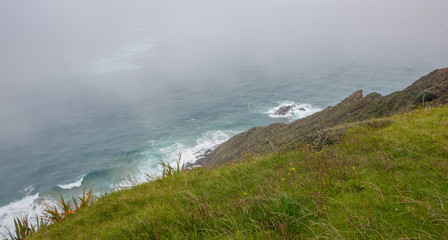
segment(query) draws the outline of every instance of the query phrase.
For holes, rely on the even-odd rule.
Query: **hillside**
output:
[[[324,140],[321,135],[328,135],[329,131],[334,133],[330,128],[347,123],[382,117],[386,117],[406,112],[423,103],[431,105],[448,104],[448,68],[436,70],[421,78],[413,84],[402,91],[398,91],[386,96],[382,96],[376,92],[363,97],[361,90],[357,91],[337,105],[333,107],[329,107],[320,112],[288,124],[277,123],[266,127],[256,127],[235,136],[215,149],[212,153],[205,158],[198,161],[198,164],[210,166],[214,166],[240,157],[242,153],[268,153],[283,150],[293,149],[298,143],[303,142],[317,145],[319,149],[322,145],[331,144],[334,140],[339,138],[341,127],[336,134],[339,136],[324,136]]]
[[[100,198],[89,207],[67,218],[62,222],[44,228],[29,239],[276,239],[328,238],[333,239],[397,239],[401,238],[430,239],[442,239],[448,236],[448,175],[448,107],[444,105],[439,107],[419,109],[387,119],[373,120],[380,122],[386,121],[390,124],[354,124],[344,134],[340,141],[316,151],[313,147],[305,145],[289,151],[273,153],[268,156],[246,155],[241,161],[228,163],[211,169],[203,168],[183,172]]]
[[[62,221],[42,228],[37,234],[33,234],[30,239],[249,239],[297,239],[318,238],[341,239],[396,239],[400,238],[441,239],[448,235],[448,212],[445,207],[448,203],[448,104],[448,72],[448,68],[432,71],[404,90],[385,96],[374,93],[363,97],[361,91],[356,92],[334,107],[329,107],[318,113],[290,124],[273,124],[267,127],[254,128],[234,137],[211,153],[202,163],[208,167],[184,171],[121,191],[109,193],[99,198],[90,206],[77,211],[61,215]]]

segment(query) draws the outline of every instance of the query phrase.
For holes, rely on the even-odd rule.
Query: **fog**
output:
[[[282,54],[293,55],[297,52],[317,50],[354,53],[358,52],[369,53],[373,48],[384,51],[435,49],[446,51],[445,42],[448,35],[448,18],[445,10],[448,6],[448,2],[442,0],[418,1],[392,0],[368,1],[333,1],[329,0],[313,1],[284,0],[280,1],[197,1],[95,1],[5,1],[1,2],[0,14],[2,74],[26,70],[38,71],[38,66],[59,63],[58,67],[69,70],[75,59],[85,57],[93,52],[106,51],[123,41],[145,36],[164,36],[171,50],[160,62],[166,61],[170,66],[175,63],[184,67],[180,70],[190,69],[198,64],[219,62],[231,55],[239,54],[247,59],[264,61],[268,58],[284,58]]]
[[[336,63],[342,59],[353,59],[366,63],[371,59],[380,59],[387,55],[405,59],[409,57],[430,59],[445,60],[448,53],[446,42],[448,38],[448,2],[444,0],[416,1],[400,0],[343,0],[299,1],[295,0],[267,1],[244,0],[212,1],[203,0],[181,1],[120,1],[102,0],[58,1],[54,0],[24,1],[5,0],[0,3],[0,124],[3,135],[18,136],[20,132],[26,133],[45,124],[51,119],[58,119],[49,110],[46,117],[38,119],[32,111],[41,111],[46,105],[56,102],[63,105],[76,89],[88,89],[104,97],[116,96],[126,101],[138,95],[160,94],[167,89],[178,88],[193,88],[211,80],[210,76],[222,74],[239,67],[250,66],[262,66],[268,73],[292,68],[305,69],[310,66],[321,65],[323,69]],[[108,56],[116,59],[121,58],[120,49],[142,41],[154,45],[146,54],[140,72],[123,80],[112,73],[102,78],[94,74],[87,77],[93,65]],[[126,63],[132,68],[135,59]],[[219,82],[222,86],[234,84]]]

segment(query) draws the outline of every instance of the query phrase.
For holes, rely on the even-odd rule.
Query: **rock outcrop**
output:
[[[262,154],[297,147],[298,143],[309,141],[311,135],[319,134],[328,132],[328,129],[344,124],[403,113],[420,105],[436,105],[448,103],[448,68],[436,70],[421,78],[411,85],[402,91],[398,91],[386,96],[382,96],[376,92],[363,97],[361,90],[357,91],[335,106],[326,108],[322,111],[307,117],[288,124],[277,123],[264,127],[256,127],[235,136],[215,149],[207,156],[196,163],[206,166],[212,166],[233,160],[239,158],[241,154],[246,152]]]

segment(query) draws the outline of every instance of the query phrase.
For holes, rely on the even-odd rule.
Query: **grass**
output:
[[[29,239],[310,239],[445,239],[448,233],[448,106],[421,109],[387,119],[388,124],[358,124],[346,131],[340,141],[321,148],[301,143],[293,150],[262,156],[246,153],[240,159],[212,169],[201,168],[181,172],[126,190],[111,193],[98,199],[88,207],[66,217],[62,222],[43,227],[37,234],[33,234]]]
[[[59,206],[50,206],[45,210],[46,216],[43,216],[44,220],[54,223],[60,222],[66,219],[66,217],[74,214],[80,210],[87,208],[90,204],[94,202],[95,198],[92,194],[93,187],[89,190],[87,194],[84,186],[82,197],[78,197],[79,203],[73,196],[73,203],[76,208],[72,208],[71,204],[65,201],[61,194],[61,199],[58,203]]]
[[[361,98],[362,94],[361,91],[357,91],[353,94],[334,106],[326,108],[319,112],[288,124],[275,123],[265,127],[256,127],[242,133],[236,135],[213,150],[209,156],[202,160],[203,165],[211,167],[227,162],[239,157],[242,151],[249,151],[260,153],[267,153],[277,151],[288,151],[294,149],[300,141],[304,141],[308,138],[315,138],[316,133],[336,126],[340,127],[346,124],[378,118],[389,117],[395,115],[404,113],[423,105],[437,105],[448,104],[448,68],[436,70],[421,78],[405,89],[385,96],[373,93]],[[340,128],[339,131],[345,130]]]
[[[12,240],[20,240],[30,236],[38,231],[38,229],[42,228],[48,225],[50,223],[44,219],[37,216],[36,217],[35,225],[29,221],[29,219],[28,215],[25,215],[20,218],[15,218],[14,221],[15,231],[13,232],[9,231],[8,236],[5,236],[2,234],[4,238],[8,237]]]
[[[3,237],[8,238],[12,240],[19,240],[26,239],[51,223],[56,223],[64,221],[67,217],[76,213],[80,210],[87,208],[91,204],[95,201],[95,197],[92,194],[93,186],[86,195],[85,187],[84,187],[82,196],[78,197],[79,203],[73,196],[73,203],[76,208],[72,208],[71,204],[65,201],[61,194],[61,199],[56,206],[47,206],[44,212],[45,212],[44,216],[36,216],[35,224],[31,222],[27,214],[22,216],[21,218],[16,217],[14,220],[14,232],[9,231],[7,236],[3,235]]]

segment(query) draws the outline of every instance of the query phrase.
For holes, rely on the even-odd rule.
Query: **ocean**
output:
[[[385,95],[404,88],[436,68],[446,67],[448,57],[435,51],[408,52],[367,50],[362,52],[316,48],[308,50],[280,50],[275,54],[259,49],[260,53],[256,56],[247,52],[222,52],[206,54],[177,54],[181,49],[189,49],[189,45],[176,46],[174,54],[171,37],[140,33],[87,51],[60,45],[57,51],[43,50],[27,57],[28,67],[1,68],[0,129],[0,232],[4,234],[13,227],[13,218],[27,214],[31,217],[42,214],[45,207],[57,201],[60,195],[67,199],[82,193],[83,188],[93,188],[96,195],[109,191],[132,186],[147,181],[146,175],[160,175],[159,161],[174,162],[181,152],[183,162],[194,163],[196,159],[233,136],[250,128],[280,122],[287,123],[307,116],[339,102],[358,89],[363,89],[365,95],[374,91]],[[292,106],[287,115],[276,115],[276,110],[283,106]],[[65,57],[52,61],[47,59],[58,57],[54,53],[62,50]]]

